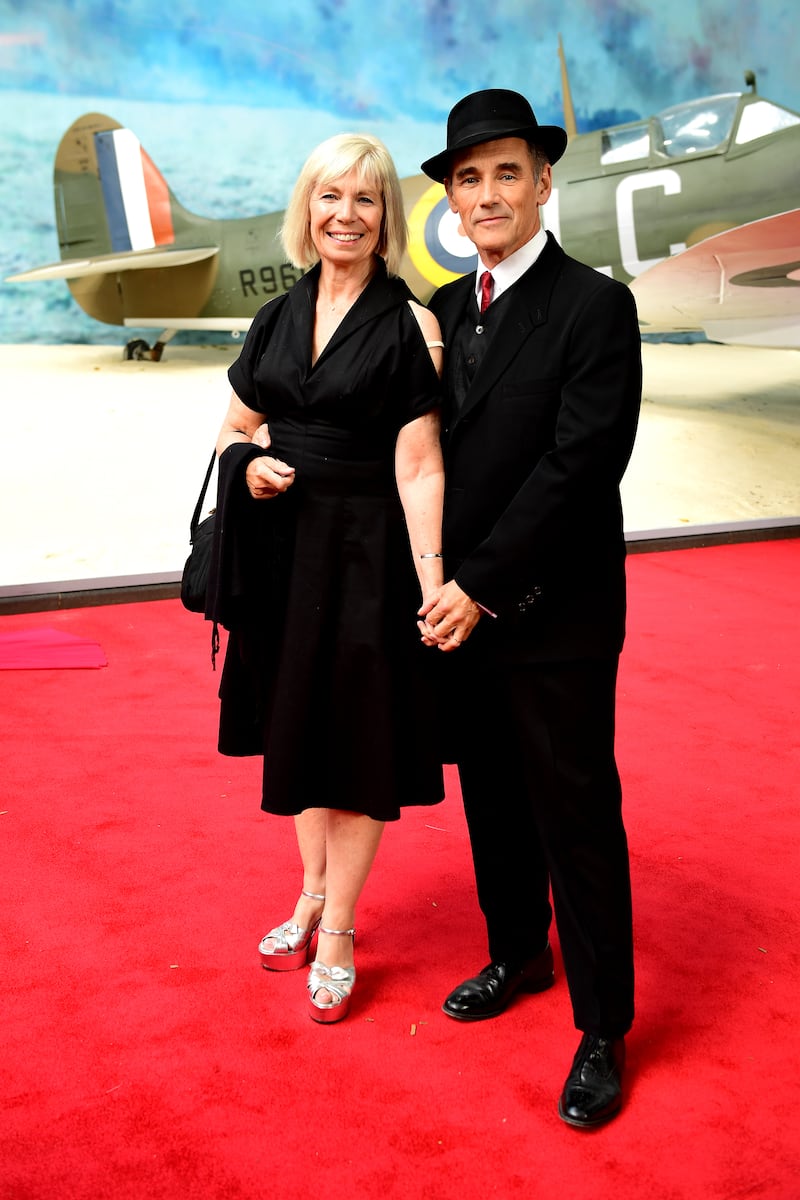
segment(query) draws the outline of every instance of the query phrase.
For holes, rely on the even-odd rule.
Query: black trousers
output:
[[[615,701],[617,660],[522,664],[499,664],[465,656],[453,676],[459,738],[458,767],[472,848],[479,902],[486,919],[491,960],[518,963],[541,952],[547,941],[553,905],[576,1026],[581,1031],[616,1037],[626,1034],[633,1020],[633,963],[631,894],[627,840],[622,818],[621,789],[614,751]]]

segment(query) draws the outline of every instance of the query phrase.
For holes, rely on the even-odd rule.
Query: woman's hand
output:
[[[252,442],[260,447],[264,449],[269,449],[271,445],[271,437],[268,423],[263,422],[256,430],[252,437]]]
[[[265,455],[254,459],[247,466],[245,476],[247,488],[254,499],[268,499],[287,491],[294,481],[295,475],[294,469],[278,459]]]

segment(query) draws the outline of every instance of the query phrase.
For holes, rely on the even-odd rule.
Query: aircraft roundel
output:
[[[424,192],[409,214],[409,254],[417,270],[428,282],[437,287],[454,280],[477,267],[477,256],[473,245],[463,233],[458,215],[451,212],[447,198],[439,184],[434,184]]]

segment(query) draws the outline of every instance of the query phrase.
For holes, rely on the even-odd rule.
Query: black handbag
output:
[[[190,611],[204,614],[206,609],[206,597],[215,521],[214,511],[201,522],[200,515],[216,457],[216,451],[213,451],[202,487],[190,523],[190,538],[191,550],[184,566],[181,581],[180,599],[185,608]]]

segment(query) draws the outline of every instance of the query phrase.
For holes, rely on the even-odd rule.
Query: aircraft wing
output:
[[[219,252],[219,247],[215,246],[165,249],[160,248],[103,255],[89,258],[64,260],[15,275],[7,277],[7,282],[23,282],[56,279],[72,279],[86,276],[107,274],[125,271],[176,267],[208,259]]]
[[[636,298],[643,332],[704,330],[709,339],[726,343],[779,348],[800,348],[800,208],[730,229],[706,239],[648,269],[630,284]]]

